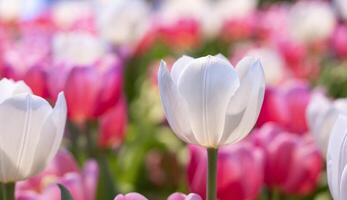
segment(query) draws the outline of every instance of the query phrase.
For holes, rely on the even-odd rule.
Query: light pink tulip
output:
[[[122,85],[122,70],[121,61],[117,58],[107,56],[105,59],[103,59],[96,63],[92,63],[87,66],[78,66],[67,64],[58,65],[49,70],[49,91],[53,97],[57,91],[63,90],[65,92],[67,103],[69,110],[68,114],[71,120],[80,124],[88,120],[98,117],[114,106],[120,98]]]
[[[242,200],[246,199],[253,200],[257,198],[263,183],[263,155],[261,150],[249,143],[246,142],[226,147],[220,149],[218,156],[217,188],[217,198],[220,200]],[[190,155],[190,159],[187,170],[188,176],[188,184],[191,191],[198,194],[203,198],[205,198],[207,166],[207,158],[205,149],[200,148],[196,146],[189,146]]]
[[[70,192],[74,200],[94,200],[97,185],[98,175],[98,166],[96,162],[91,160],[85,163],[83,169],[79,170],[75,161],[70,153],[64,150],[60,150],[54,159],[44,171],[40,174],[27,180],[16,183],[16,199],[19,200],[61,200],[60,191],[57,185],[57,183],[63,184]]]
[[[338,56],[345,59],[347,58],[347,26],[345,25],[339,25],[334,31],[334,32],[332,35],[331,41],[331,45],[337,56]]]
[[[114,200],[148,200],[147,198],[142,195],[138,193],[132,192],[133,193],[129,193],[124,195],[120,194],[115,197]]]
[[[178,192],[171,194],[168,198],[167,200],[202,200],[202,199],[199,195],[192,193],[191,193],[187,195],[184,194],[179,192]]]
[[[265,156],[265,181],[268,186],[279,189],[283,192],[289,194],[306,195],[314,191],[319,180],[322,164],[322,158],[311,135],[307,135],[301,136],[289,133],[274,123],[269,123],[264,125],[261,129],[255,130],[253,135],[254,143],[263,149]]]

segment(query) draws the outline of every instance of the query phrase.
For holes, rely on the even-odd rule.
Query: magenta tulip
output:
[[[253,138],[255,144],[262,148],[265,154],[265,181],[267,185],[274,188],[278,188],[283,192],[289,194],[305,195],[314,191],[319,180],[320,174],[322,167],[322,158],[319,151],[310,135],[301,136],[287,132],[276,124],[268,123],[260,129],[254,131]]]

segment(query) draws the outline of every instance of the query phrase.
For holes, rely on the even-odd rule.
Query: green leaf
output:
[[[61,200],[73,200],[73,199],[68,189],[61,184],[57,184],[61,192]]]

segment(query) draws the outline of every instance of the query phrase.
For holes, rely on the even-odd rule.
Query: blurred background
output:
[[[195,192],[204,196],[206,165],[204,152],[198,147],[186,145],[173,134],[166,121],[160,102],[156,76],[159,61],[163,59],[170,65],[183,54],[196,57],[221,53],[234,65],[245,55],[251,55],[260,59],[264,68],[267,85],[264,102],[256,127],[245,141],[222,149],[219,158],[218,187],[218,199],[223,200],[327,200],[331,199],[326,179],[325,152],[327,139],[322,140],[306,109],[316,95],[323,97],[331,103],[334,99],[347,97],[347,0],[312,0],[290,1],[268,0],[42,0],[0,0],[0,76],[16,80],[23,80],[30,86],[34,93],[54,102],[59,91],[64,91],[67,99],[69,117],[62,149],[54,160],[42,174],[16,185],[16,199],[55,199],[57,191],[54,183],[62,183],[69,189],[76,200],[113,199],[116,194],[137,191],[154,200],[164,199],[174,191]]]

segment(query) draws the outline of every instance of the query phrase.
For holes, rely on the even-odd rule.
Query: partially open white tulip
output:
[[[34,175],[41,171],[54,156],[59,148],[63,135],[66,120],[67,110],[65,99],[63,92],[59,94],[56,104],[54,108],[44,99],[38,96],[33,95],[29,87],[22,81],[15,82],[7,79],[2,79],[0,82],[0,168],[0,182],[6,183],[25,179]]]
[[[318,145],[324,157],[326,156],[330,134],[331,134],[331,130],[339,114],[347,116],[347,99],[338,99],[334,101],[329,100],[327,97],[320,93],[315,93],[312,97],[306,111],[306,117],[310,131]]]
[[[212,147],[216,148],[223,145],[237,142],[246,136],[250,131],[254,125],[258,117],[263,100],[265,86],[264,73],[260,61],[252,57],[244,57],[234,68],[226,58],[220,55],[215,56],[208,56],[195,59],[188,56],[183,56],[174,63],[171,72],[168,71],[165,62],[161,62],[158,74],[158,78],[161,100],[168,121],[171,127],[178,137],[188,143],[197,144],[206,147]]]
[[[337,119],[333,127],[329,141],[328,151],[327,156],[327,172],[329,188],[334,200],[347,200],[347,189],[346,191],[347,185],[347,117],[340,115]]]

